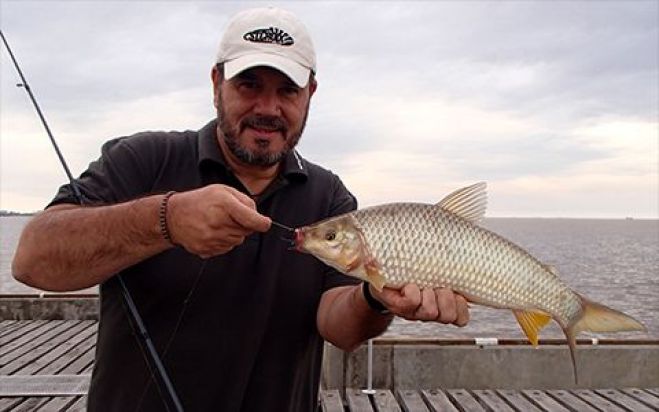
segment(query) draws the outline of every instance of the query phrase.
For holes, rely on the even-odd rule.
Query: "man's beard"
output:
[[[276,116],[268,116],[252,115],[245,118],[241,121],[237,128],[232,128],[223,116],[223,106],[221,94],[218,99],[217,117],[219,127],[223,135],[221,138],[223,138],[232,154],[243,163],[255,166],[266,167],[272,166],[280,162],[288,153],[292,151],[299,141],[306,125],[309,109],[308,103],[300,128],[289,133],[289,125],[283,118]],[[248,127],[262,129],[270,131],[279,131],[286,140],[284,146],[279,152],[271,152],[269,149],[269,142],[264,139],[261,143],[257,140],[258,149],[252,151],[239,141],[238,135]]]

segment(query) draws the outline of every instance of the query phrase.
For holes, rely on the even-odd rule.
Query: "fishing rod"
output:
[[[170,410],[168,403],[162,397],[163,390],[160,386],[164,385],[165,391],[169,396],[174,409],[178,412],[183,412],[184,410],[173,385],[161,360],[135,304],[131,294],[121,274],[117,274],[117,278],[121,286],[122,293],[126,306],[138,331],[137,335],[143,340],[138,340],[141,344],[143,356],[151,372],[153,379],[153,365],[157,371],[160,379],[156,379],[159,392],[167,410]],[[65,160],[30,87],[22,72],[14,55],[1,29],[0,35],[22,82],[16,85],[26,90],[34,106],[55,150],[68,178],[76,199],[80,205],[84,204],[84,198],[76,182],[73,177]],[[151,358],[151,363],[144,353],[144,347]]]

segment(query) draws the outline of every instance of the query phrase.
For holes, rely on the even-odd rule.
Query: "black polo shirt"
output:
[[[155,256],[123,271],[123,276],[159,353],[165,353],[163,360],[185,409],[189,411],[310,411],[316,408],[323,342],[316,329],[316,313],[321,294],[332,287],[356,283],[310,256],[289,250],[289,245],[280,239],[287,234],[274,227],[266,233],[255,233],[230,252],[204,261],[178,247]],[[225,184],[246,192],[244,187],[227,167],[216,140],[216,124],[214,120],[199,131],[171,132],[147,132],[108,141],[102,148],[102,156],[90,165],[77,181],[88,204],[111,204],[171,190],[184,191],[215,183]],[[124,308],[119,283],[114,278],[101,285],[101,313],[95,362],[88,402],[91,411],[164,410],[161,398],[152,382]],[[356,208],[356,201],[337,176],[292,152],[285,159],[281,174],[256,202],[259,212],[291,227],[297,227]],[[69,185],[64,185],[51,204],[76,203]],[[176,333],[172,336],[185,300],[194,287]]]

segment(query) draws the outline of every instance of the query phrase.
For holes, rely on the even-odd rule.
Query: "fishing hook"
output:
[[[295,250],[296,246],[295,237],[289,238],[282,236],[281,235],[280,239],[285,242],[289,244],[287,250]],[[295,234],[297,230],[290,227],[277,222],[273,220],[271,222],[274,226]]]
[[[272,224],[273,225],[277,227],[294,233],[295,231],[296,230],[292,228],[277,222],[272,220],[271,222]]]

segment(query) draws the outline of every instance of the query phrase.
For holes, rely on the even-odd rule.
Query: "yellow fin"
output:
[[[543,327],[547,325],[551,318],[549,315],[543,313],[518,310],[512,310],[517,320],[525,334],[534,347],[538,345],[538,333]]]
[[[481,182],[459,189],[451,193],[436,205],[441,208],[457,215],[473,223],[477,223],[482,219],[485,214],[487,202],[486,186],[486,182]]]

